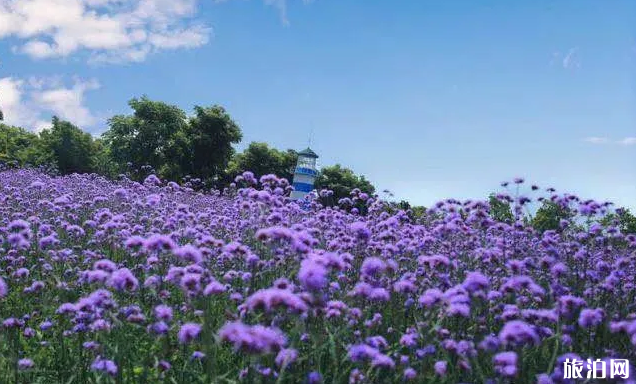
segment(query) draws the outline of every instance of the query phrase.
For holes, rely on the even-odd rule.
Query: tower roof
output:
[[[312,150],[309,147],[298,153],[298,155],[308,157],[314,158],[318,158],[319,156]]]

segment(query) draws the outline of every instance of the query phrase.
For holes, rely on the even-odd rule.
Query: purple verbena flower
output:
[[[201,325],[194,323],[187,323],[182,325],[178,334],[178,338],[180,343],[184,344],[189,343],[196,339],[199,335],[201,331]]]

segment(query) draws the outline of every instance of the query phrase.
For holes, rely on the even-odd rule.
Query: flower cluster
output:
[[[302,206],[287,197],[289,182],[270,174],[258,179],[249,171],[237,178],[237,184],[224,191],[200,192],[150,175],[142,184],[125,178],[115,182],[95,175],[48,176],[33,170],[0,171],[0,371],[19,382],[112,383],[162,382],[205,383],[220,381],[337,383],[440,382],[564,382],[562,363],[566,359],[636,358],[636,235],[621,233],[617,226],[602,220],[612,205],[532,186],[527,197],[500,192],[496,198],[512,205],[513,219],[498,220],[487,201],[441,200],[418,218],[375,197],[356,191],[339,206],[323,207],[316,196]],[[573,213],[553,230],[537,231],[520,214],[532,203],[548,200]],[[525,185],[521,178],[509,183],[518,191]]]

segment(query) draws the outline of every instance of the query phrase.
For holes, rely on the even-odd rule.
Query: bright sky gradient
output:
[[[482,198],[499,188],[499,182],[519,175],[539,184],[580,194],[584,198],[608,199],[636,210],[636,0],[485,1],[287,0],[124,0],[119,2],[107,0],[0,0],[0,103],[9,122],[39,130],[54,113],[75,122],[96,135],[105,129],[105,118],[117,113],[128,113],[127,99],[144,94],[191,111],[192,105],[222,104],[245,132],[241,150],[251,141],[264,141],[279,148],[303,149],[312,130],[312,145],[322,165],[340,163],[362,173],[381,190],[390,189],[396,196],[424,206],[443,198]]]

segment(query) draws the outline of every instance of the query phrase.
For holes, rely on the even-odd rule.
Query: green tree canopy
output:
[[[140,99],[134,98],[128,102],[133,111],[133,115],[116,115],[108,120],[109,129],[102,136],[105,142],[110,148],[110,155],[114,163],[118,165],[122,171],[126,169],[128,163],[137,168],[146,165],[152,166],[155,170],[159,170],[169,162],[179,162],[179,159],[169,159],[167,155],[173,136],[177,133],[183,131],[187,123],[185,113],[177,107],[158,101],[153,101],[144,96]]]
[[[157,101],[152,101],[145,96],[140,99],[133,99],[128,103],[134,111],[132,115],[118,115],[108,120],[109,129],[103,134],[104,142],[109,148],[107,153],[120,172],[126,170],[130,164],[135,169],[149,164],[163,178],[178,180],[187,175],[209,180],[221,174],[225,169],[234,151],[232,144],[238,143],[242,137],[241,130],[221,106],[206,107],[195,106],[195,115],[188,119],[184,111],[176,106]]]
[[[636,217],[631,213],[629,209],[625,208],[618,208],[612,213],[608,214],[601,220],[601,224],[607,227],[611,225],[618,227],[623,234],[636,234]]]
[[[94,172],[112,179],[118,175],[118,168],[112,159],[110,155],[110,148],[103,139],[94,139],[94,147],[93,160]]]
[[[182,146],[188,141],[192,156],[191,167],[187,173],[205,180],[221,176],[226,169],[230,160],[235,152],[233,145],[239,143],[242,138],[242,133],[240,128],[232,119],[223,107],[216,105],[209,107],[195,106],[195,115],[189,121],[189,136],[183,138]]]
[[[328,189],[333,191],[333,195],[329,202],[324,202],[330,204],[335,204],[340,199],[346,197],[350,197],[350,193],[353,189],[357,188],[370,195],[375,192],[375,188],[364,176],[355,174],[351,169],[343,167],[339,164],[322,168],[315,182],[315,185],[318,190],[323,189]]]
[[[501,199],[497,198],[496,194],[491,194],[489,197],[490,215],[492,219],[500,222],[511,223],[514,221],[514,215],[511,208],[510,203]]]
[[[574,215],[571,209],[556,202],[549,200],[545,200],[534,216],[530,221],[533,228],[540,232],[543,232],[547,230],[558,230],[560,227],[560,220],[570,220]]]
[[[283,151],[270,147],[266,143],[260,142],[251,142],[243,152],[235,154],[230,163],[228,169],[229,176],[233,177],[245,171],[251,171],[258,177],[268,174],[275,174],[280,177],[284,177],[290,182],[292,181],[294,169],[297,161],[298,156],[296,151],[290,149]]]
[[[22,128],[0,124],[0,161],[7,162],[14,162],[20,166],[31,165],[41,165],[52,159],[52,154],[44,149],[41,141],[38,135]]]
[[[61,120],[57,117],[53,117],[52,122],[52,128],[43,130],[40,134],[40,137],[44,151],[52,154],[53,161],[60,173],[64,174],[73,173],[84,173],[93,172],[93,165],[94,145],[92,136],[69,122]]]

